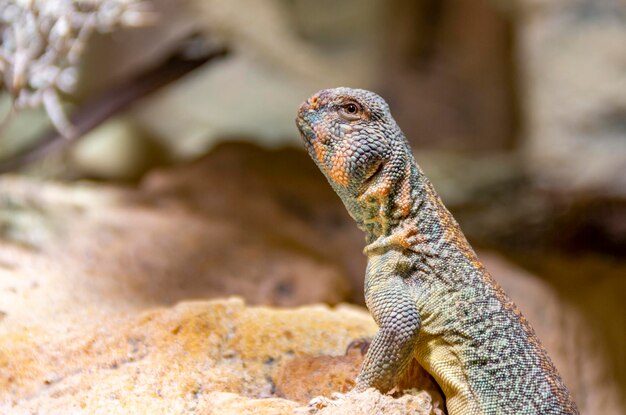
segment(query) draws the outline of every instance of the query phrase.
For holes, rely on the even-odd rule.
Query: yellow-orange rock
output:
[[[326,306],[311,306],[294,309],[275,309],[264,307],[246,307],[241,299],[233,299],[182,303],[170,308],[161,308],[120,319],[112,318],[58,330],[49,330],[41,326],[23,327],[0,336],[0,413],[187,413],[193,410],[203,414],[221,413],[289,414],[301,404],[277,397],[274,379],[283,366],[295,359],[306,356],[343,355],[346,347],[353,339],[373,335],[376,331],[376,325],[365,310],[351,306],[340,306],[333,310]],[[291,381],[295,383],[305,381],[312,375],[306,371],[294,372]],[[350,376],[358,371],[358,366],[346,367]],[[331,383],[330,388],[341,388]]]

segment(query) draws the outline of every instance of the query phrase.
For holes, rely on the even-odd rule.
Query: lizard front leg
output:
[[[370,260],[366,280],[365,299],[369,309],[380,329],[373,339],[366,356],[354,390],[357,393],[373,386],[383,392],[391,390],[396,384],[399,377],[407,367],[413,355],[418,337],[421,321],[415,300],[400,275],[390,270],[391,266],[390,260],[384,260],[384,255]]]

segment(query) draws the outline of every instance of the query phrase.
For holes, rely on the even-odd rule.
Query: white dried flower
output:
[[[146,0],[0,0],[0,86],[8,90],[12,97],[15,109],[44,105],[52,122],[59,131],[67,137],[72,135],[71,126],[60,106],[59,92],[72,93],[77,83],[78,66],[87,39],[94,31],[109,32],[123,26],[140,26],[152,23],[155,19]]]

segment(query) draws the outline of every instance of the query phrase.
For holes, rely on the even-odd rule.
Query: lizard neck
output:
[[[443,250],[455,249],[468,250],[469,246],[458,225],[437,194],[430,181],[423,173],[413,158],[411,153],[404,160],[402,167],[395,165],[388,171],[401,172],[400,174],[384,174],[361,195],[350,203],[345,203],[348,207],[352,206],[351,213],[358,225],[365,233],[368,246],[387,249],[401,247],[421,251],[425,250],[439,252],[443,254]],[[408,229],[414,238],[406,238]]]

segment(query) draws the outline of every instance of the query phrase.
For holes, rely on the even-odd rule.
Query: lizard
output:
[[[306,150],[325,176],[361,230],[365,233],[366,245],[363,252],[368,258],[365,280],[365,303],[379,328],[368,350],[351,394],[374,387],[384,394],[392,389],[413,357],[434,377],[444,394],[448,413],[452,415],[507,414],[578,414],[577,407],[550,358],[527,320],[481,263],[456,222],[416,162],[410,145],[391,114],[388,104],[379,95],[366,90],[341,87],[318,91],[299,107],[296,123]]]

